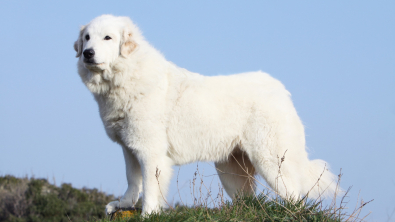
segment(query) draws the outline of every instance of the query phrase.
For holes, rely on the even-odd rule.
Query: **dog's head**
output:
[[[103,15],[96,18],[86,25],[81,28],[78,39],[74,44],[74,48],[77,53],[76,56],[80,58],[80,62],[82,62],[87,69],[98,70],[96,69],[103,70],[120,57],[120,56],[125,58],[129,56],[132,52],[136,50],[138,46],[137,40],[140,36],[139,32],[137,28],[128,17],[117,17],[110,15]]]

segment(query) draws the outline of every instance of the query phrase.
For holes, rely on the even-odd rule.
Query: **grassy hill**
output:
[[[7,175],[0,178],[0,221],[26,222],[31,221],[100,221],[105,222],[109,221],[109,217],[104,214],[105,205],[116,198],[112,195],[108,195],[95,189],[84,188],[80,189],[73,188],[70,184],[65,183],[58,187],[49,183],[46,179],[24,178],[18,178]],[[351,213],[344,213],[343,202],[326,207],[318,200],[284,200],[264,194],[256,196],[241,196],[232,201],[226,201],[221,197],[211,201],[211,207],[206,206],[208,201],[199,201],[191,207],[187,207],[180,205],[165,210],[160,214],[154,214],[144,217],[137,213],[130,218],[117,221],[168,221],[361,221],[360,210],[367,204],[363,202]]]

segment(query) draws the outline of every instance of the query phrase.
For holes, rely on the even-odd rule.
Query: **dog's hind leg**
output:
[[[260,174],[277,194],[284,198],[300,198],[307,194],[312,198],[316,198],[322,194],[329,195],[334,191],[336,184],[333,183],[334,175],[328,169],[325,162],[320,160],[309,160],[305,147],[305,138],[303,126],[290,100],[289,103],[283,103],[284,107],[277,107],[273,106],[274,112],[256,111],[251,117],[245,132],[241,141],[243,145],[242,149],[247,153],[258,174]]]
[[[255,175],[255,169],[251,162],[249,158],[245,153],[238,150],[238,151],[231,153],[231,154],[226,162],[216,162],[215,164],[219,177],[224,188],[228,195],[233,198],[237,193],[246,194],[254,194],[256,186],[254,175]]]
[[[302,132],[292,129],[292,124],[285,124],[280,121],[276,122],[276,125],[267,124],[267,125],[259,124],[260,122],[255,120],[246,131],[244,134],[245,138],[241,141],[243,145],[243,150],[249,155],[252,164],[255,168],[257,173],[265,179],[267,183],[273,190],[277,194],[284,198],[288,198],[292,196],[298,198],[303,193],[302,186],[305,181],[304,180],[303,170],[308,160],[307,158],[307,154],[304,149],[304,142],[303,137],[299,136]],[[278,125],[284,124],[283,128],[279,129]]]

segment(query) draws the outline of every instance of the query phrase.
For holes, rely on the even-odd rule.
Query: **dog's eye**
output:
[[[86,40],[89,40],[90,38],[89,34],[88,36],[87,34],[85,37]]]
[[[113,39],[111,37],[107,36],[106,35],[104,39],[107,40]]]

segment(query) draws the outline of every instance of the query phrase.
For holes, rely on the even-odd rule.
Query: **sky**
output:
[[[1,33],[0,56],[0,175],[31,176],[48,178],[52,183],[71,183],[76,187],[96,188],[119,196],[127,189],[124,162],[121,148],[107,137],[99,116],[97,104],[78,76],[73,43],[77,38],[80,27],[99,15],[106,14],[128,16],[139,26],[147,40],[169,60],[181,67],[209,76],[261,70],[280,80],[292,94],[292,100],[305,126],[307,145],[310,159],[323,159],[328,162],[334,174],[343,173],[341,184],[344,189],[352,186],[348,199],[350,208],[354,208],[359,194],[364,201],[375,200],[364,208],[364,213],[372,212],[367,221],[395,221],[395,190],[395,65],[395,1],[389,1],[221,1],[11,1],[0,1],[0,25]],[[175,203],[181,198],[191,204],[190,184],[197,167],[196,163],[180,167],[174,167],[174,174],[168,197],[169,201]],[[212,186],[214,197],[218,191],[218,180],[212,163],[199,163],[199,172],[203,174],[207,184]]]

